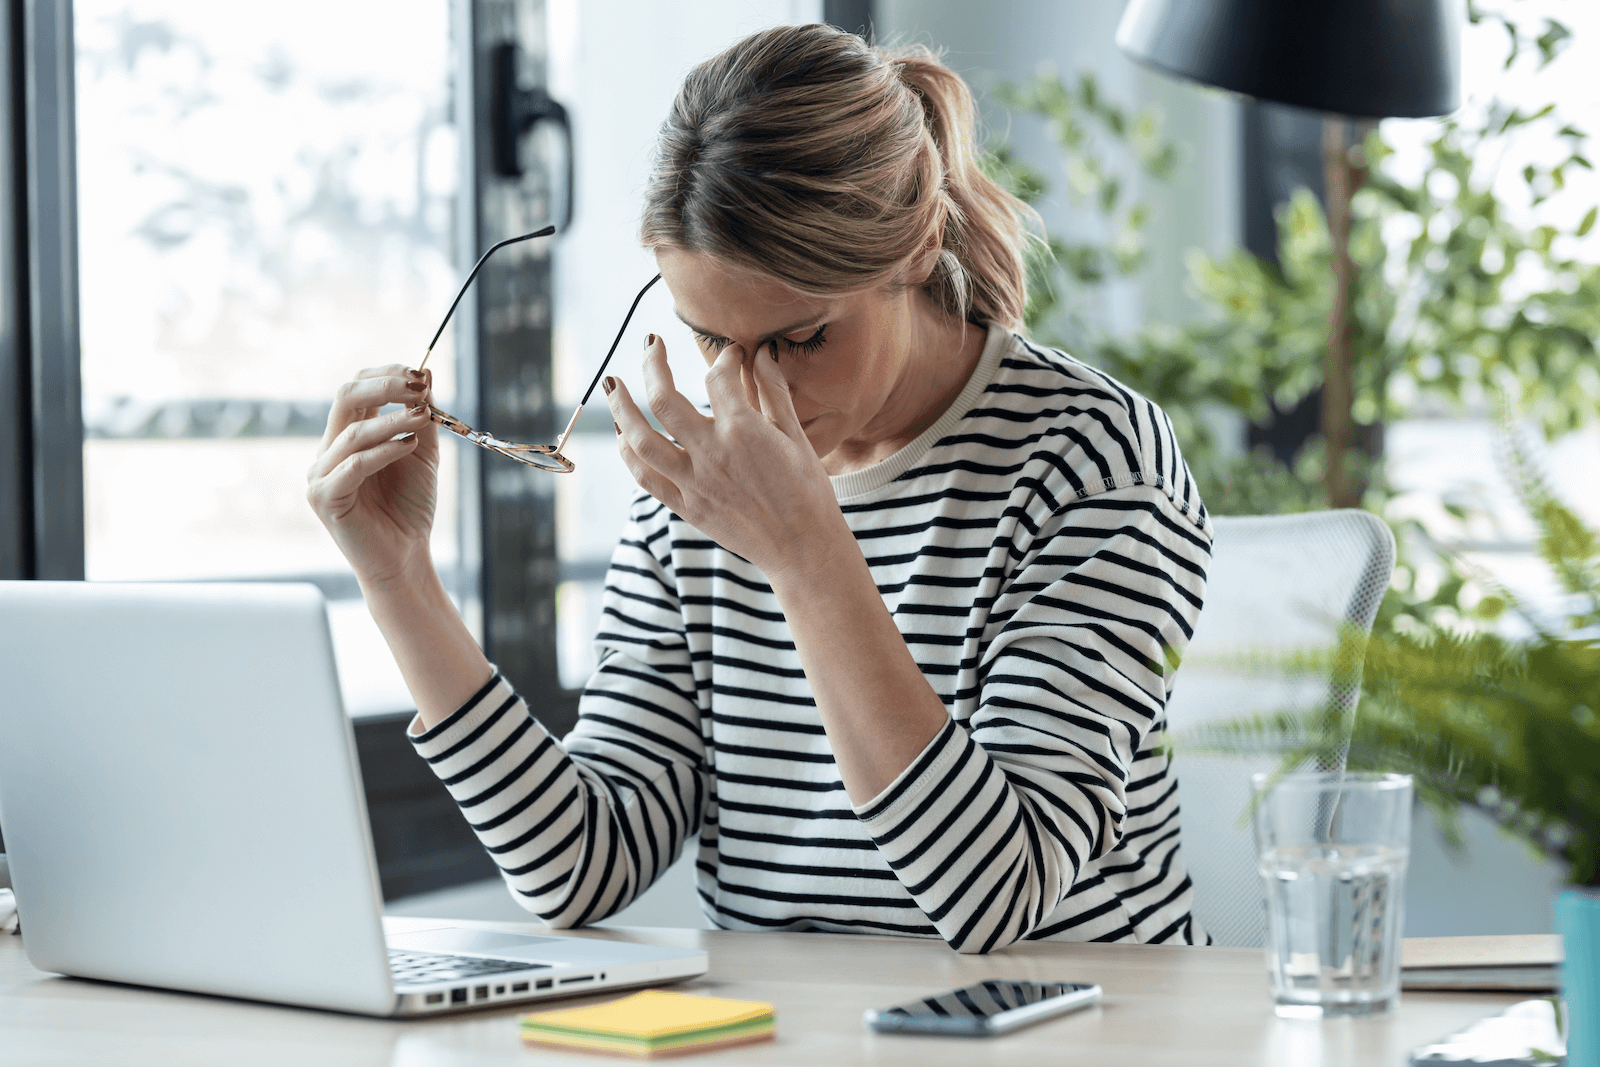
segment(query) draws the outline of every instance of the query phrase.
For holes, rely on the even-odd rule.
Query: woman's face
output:
[[[818,457],[825,457],[848,442],[865,447],[893,437],[916,419],[922,391],[907,381],[912,330],[912,288],[891,292],[879,289],[837,298],[804,296],[769,276],[748,271],[705,254],[664,247],[657,250],[658,269],[673,295],[677,316],[693,330],[703,358],[709,365],[728,344],[738,344],[749,353],[770,342],[775,346],[780,367],[790,386],[795,410]]]

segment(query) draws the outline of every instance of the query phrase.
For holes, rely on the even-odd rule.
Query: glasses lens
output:
[[[509,446],[503,447],[485,446],[501,455],[541,470],[556,473],[570,473],[575,469],[572,463],[553,450],[538,449],[528,446]]]
[[[531,446],[502,441],[485,432],[475,430],[460,420],[434,407],[430,412],[430,418],[441,426],[472,443],[498,454],[538,469],[555,473],[571,473],[576,466],[557,452],[553,446]]]

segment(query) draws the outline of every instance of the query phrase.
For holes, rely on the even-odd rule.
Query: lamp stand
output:
[[[1326,453],[1325,487],[1330,508],[1359,507],[1362,487],[1348,475],[1345,460],[1354,439],[1354,327],[1351,309],[1357,269],[1349,254],[1353,195],[1367,180],[1366,162],[1353,160],[1349,142],[1349,121],[1331,115],[1324,119],[1323,142],[1327,219],[1332,248],[1334,295],[1325,360],[1321,423]]]

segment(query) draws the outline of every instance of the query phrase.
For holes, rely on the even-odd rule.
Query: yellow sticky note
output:
[[[647,1041],[676,1034],[728,1026],[751,1021],[773,1014],[773,1005],[760,1002],[656,990],[648,990],[615,1000],[588,1006],[526,1014],[521,1019],[524,1026],[616,1035]]]

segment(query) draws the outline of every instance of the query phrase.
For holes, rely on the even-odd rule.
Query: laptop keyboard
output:
[[[550,965],[525,961],[430,953],[390,949],[389,954],[391,968],[396,986],[426,985],[506,972],[549,969]]]

